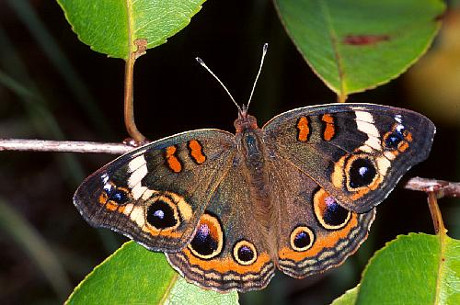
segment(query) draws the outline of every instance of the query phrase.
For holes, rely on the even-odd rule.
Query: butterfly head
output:
[[[254,116],[248,114],[246,106],[242,106],[244,107],[238,113],[238,118],[234,121],[234,125],[236,132],[237,133],[241,133],[245,130],[250,129],[258,129],[257,120]]]

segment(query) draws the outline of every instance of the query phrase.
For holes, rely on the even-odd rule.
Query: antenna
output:
[[[248,108],[253,96],[257,82],[261,73],[261,72],[265,57],[267,53],[268,47],[268,43],[265,43],[263,46],[262,54],[258,71],[251,91],[248,101],[247,105],[243,105],[243,109],[239,106],[229,91],[223,83],[215,74],[204,62],[201,58],[197,57],[196,58],[197,62],[207,70],[220,84],[227,93],[233,102],[236,106],[240,114],[247,113]]]
[[[223,83],[212,71],[204,62],[201,58],[197,57],[196,58],[197,62],[202,66],[217,80],[227,93],[237,108],[240,113],[244,113],[243,112],[240,106],[238,105],[233,97],[229,91]]]
[[[249,97],[248,102],[245,108],[246,112],[248,110],[253,94],[258,80],[261,73],[262,68],[264,60],[265,57],[268,49],[268,43],[265,43],[263,46],[262,54],[259,68],[253,85],[252,90]]]

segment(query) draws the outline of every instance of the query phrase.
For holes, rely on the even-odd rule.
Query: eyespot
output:
[[[220,223],[216,217],[206,212],[200,219],[196,232],[193,238],[188,247],[194,255],[200,258],[208,260],[214,258],[222,252],[224,242],[224,238],[222,228]]]
[[[236,243],[233,249],[233,254],[235,261],[242,265],[250,265],[254,263],[257,259],[257,253],[256,249],[254,245],[248,241],[244,240],[240,240],[240,241]]]
[[[114,183],[110,182],[106,182],[103,188],[104,191],[101,193],[100,200],[99,198],[100,203],[105,204],[107,201],[111,204],[121,205],[126,204],[129,200],[130,199],[129,190],[125,188],[121,187],[117,187]]]
[[[394,150],[395,149],[397,149],[398,145],[403,141],[403,137],[396,133],[391,133],[386,136],[384,141],[385,145],[386,148]]]
[[[109,200],[113,201],[119,205],[121,205],[127,203],[129,199],[129,195],[128,190],[121,188],[117,188],[117,189],[113,191],[110,195]]]
[[[158,197],[148,206],[146,218],[148,223],[152,226],[159,230],[164,229],[170,228],[174,227],[180,223],[177,211],[175,207],[172,202],[165,200],[167,199],[162,197]]]
[[[389,132],[384,136],[384,140],[383,140],[385,148],[392,150],[393,150],[397,149],[400,144],[404,139],[407,132],[404,126],[402,125],[397,125],[392,132]]]
[[[329,195],[323,188],[314,193],[313,199],[314,207],[314,211],[315,215],[320,223],[325,229],[334,230],[341,229],[347,224],[351,217],[351,212],[347,210],[338,204],[335,198]]]
[[[361,187],[369,186],[374,180],[377,174],[376,168],[371,160],[362,156],[361,158],[355,158],[351,160],[351,164],[347,167],[348,169],[348,185],[353,189]]]
[[[315,237],[313,232],[309,227],[305,226],[297,226],[292,232],[290,236],[290,242],[291,248],[295,250],[295,251],[302,252],[307,250],[312,247],[313,243],[314,243]]]

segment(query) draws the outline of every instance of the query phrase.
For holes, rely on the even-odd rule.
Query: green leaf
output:
[[[400,236],[374,255],[364,272],[356,304],[375,304],[377,299],[379,304],[405,304],[409,305],[440,304],[460,304],[460,241],[450,238],[446,234],[432,235],[411,233],[407,236]]]
[[[357,0],[275,0],[279,13],[291,38],[308,63],[321,79],[335,92],[344,99],[348,94],[365,90],[387,82],[402,73],[424,53],[430,44],[440,25],[439,17],[443,13],[445,6],[441,0],[393,0],[379,1]]]
[[[127,59],[131,53],[137,51],[135,41],[139,39],[146,39],[148,49],[165,43],[167,39],[181,30],[189,23],[191,18],[199,11],[204,0],[128,0],[124,1],[102,0],[93,1],[83,0],[56,0],[61,6],[69,23],[81,41],[87,44],[94,50],[118,58]]]
[[[184,304],[191,305],[214,304],[238,304],[238,294],[234,292],[223,294],[209,290],[205,290],[186,282],[185,278],[179,277],[176,283],[171,290],[168,298],[166,299],[164,304]]]
[[[341,296],[333,301],[331,304],[332,305],[354,305],[356,302],[357,297],[359,289],[359,285],[347,291]]]
[[[131,241],[126,243],[91,272],[76,288],[66,303],[71,304],[238,304],[238,294],[234,292],[226,294],[205,290],[188,283],[173,270],[162,253],[153,253]]]

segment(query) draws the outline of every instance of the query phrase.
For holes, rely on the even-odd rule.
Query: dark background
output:
[[[286,34],[270,1],[208,1],[186,28],[163,45],[151,50],[137,61],[135,73],[135,112],[139,129],[150,139],[156,139],[190,129],[212,127],[233,131],[233,121],[236,117],[236,109],[217,82],[193,59],[199,55],[222,80],[240,103],[246,102],[256,73],[263,43],[270,43],[266,61],[251,107],[251,113],[257,116],[261,125],[274,115],[296,107],[334,102],[337,98],[310,69]],[[0,138],[90,140],[105,142],[119,142],[126,137],[122,114],[124,62],[95,52],[79,41],[66,21],[60,8],[54,1],[27,1],[29,8],[20,6],[24,1],[0,1]],[[86,274],[119,246],[123,238],[103,230],[96,230],[87,225],[72,204],[72,194],[83,178],[113,158],[109,155],[17,152],[0,152],[0,304],[60,304]],[[434,233],[424,193],[406,191],[399,186],[380,207],[368,240],[343,266],[315,277],[302,280],[289,279],[279,273],[264,291],[241,295],[241,304],[326,304],[357,284],[368,258],[378,249],[398,235],[413,232]],[[430,159],[410,171],[405,177],[420,176],[454,181],[459,179],[459,119],[446,118],[435,108],[450,107],[458,113],[459,102],[444,106],[433,100],[421,105],[415,98],[418,88],[411,75],[418,72],[411,68],[408,74],[376,89],[350,96],[348,102],[368,102],[409,108],[423,113],[435,121],[437,132]],[[458,200],[442,199],[440,203],[450,235],[458,238],[460,234]],[[61,288],[53,289],[43,271],[51,265],[40,266],[39,259],[50,260],[62,267],[68,280]],[[38,239],[51,250],[52,255],[45,251],[30,252],[29,245]],[[443,42],[438,39],[427,57],[438,52]],[[34,20],[34,13],[41,25],[27,25]],[[32,235],[23,232],[23,226],[32,230]],[[56,45],[46,40],[48,35],[55,41]],[[32,34],[43,26],[44,32]],[[58,55],[46,52],[61,52],[63,59]]]

